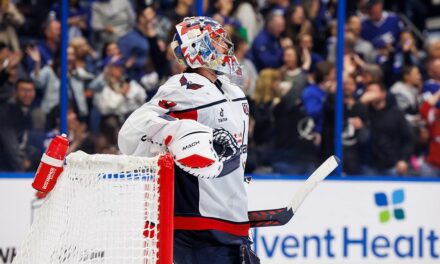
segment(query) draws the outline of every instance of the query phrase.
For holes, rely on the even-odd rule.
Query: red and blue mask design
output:
[[[216,21],[208,17],[191,17],[183,19],[185,20],[176,26],[176,33],[174,37],[174,41],[171,43],[173,51],[180,64],[184,64],[193,69],[201,67],[205,67],[213,70],[219,73],[224,73],[233,76],[241,77],[242,73],[241,67],[234,54],[234,50],[233,45],[225,29]]]

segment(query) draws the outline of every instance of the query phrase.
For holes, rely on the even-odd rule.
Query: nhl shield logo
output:
[[[242,103],[243,110],[246,115],[249,115],[249,108],[248,103]]]

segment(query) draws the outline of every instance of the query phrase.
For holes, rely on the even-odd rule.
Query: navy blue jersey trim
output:
[[[233,102],[238,101],[247,101],[247,98],[246,97],[242,97],[240,98],[232,99]]]
[[[224,95],[224,92],[222,88],[222,83],[219,79],[215,79],[217,80],[214,82],[214,84],[223,95]]]
[[[179,168],[176,164],[175,167],[175,174],[174,178],[175,180],[174,197],[175,195],[174,203],[174,213],[188,214],[195,215],[200,215],[199,207],[200,195],[198,179],[197,177],[193,176]]]
[[[215,105],[223,103],[228,101],[226,99],[222,99],[222,100],[217,101],[204,105],[193,108],[183,110],[171,111],[167,114],[172,113],[182,113],[197,110],[209,107]]]
[[[187,112],[201,109],[209,107],[226,102],[228,101],[226,99],[222,99],[222,100],[217,101],[204,105],[199,106],[194,108],[191,108],[183,110],[171,111],[166,114],[175,113],[183,113]],[[235,102],[240,101],[247,101],[247,98],[245,97],[240,98],[232,99],[231,101]]]
[[[210,132],[200,131],[194,131],[196,132],[192,132],[187,134],[180,138],[181,139],[182,139],[188,136],[193,134],[204,133],[208,133]]]
[[[236,155],[228,160],[228,161],[223,162],[223,169],[219,175],[218,178],[223,177],[230,174],[230,173],[234,171],[240,167],[240,157],[241,155],[239,150]]]

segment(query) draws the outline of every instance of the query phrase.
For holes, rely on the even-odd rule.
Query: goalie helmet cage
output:
[[[82,152],[76,152],[67,156],[65,169],[52,192],[48,194],[38,211],[29,233],[20,247],[14,260],[13,264],[98,263],[111,264],[115,263],[152,264],[172,264],[173,249],[174,165],[171,155],[167,154],[152,158],[117,155],[89,155]]]

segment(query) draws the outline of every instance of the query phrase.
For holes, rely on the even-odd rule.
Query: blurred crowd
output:
[[[440,177],[440,37],[439,30],[435,31],[435,18],[428,19],[433,12],[439,14],[440,6],[431,1],[360,0],[347,2],[344,40],[337,39],[337,0],[204,0],[204,12],[224,25],[235,45],[235,53],[243,68],[243,89],[250,103],[250,124],[247,172],[262,173],[307,174],[334,151],[336,72],[336,47],[338,41],[344,41],[343,99],[344,109],[343,131],[344,175],[417,175],[424,177]],[[163,82],[170,76],[184,71],[185,67],[177,63],[169,47],[174,34],[174,26],[186,17],[196,15],[196,0],[130,0],[70,0],[68,15],[67,83],[69,96],[68,117],[68,136],[71,143],[69,151],[83,150],[88,153],[118,153],[117,138],[119,129],[128,115],[152,97]],[[49,141],[60,130],[60,50],[61,30],[59,0],[0,0],[0,171],[34,171]]]

